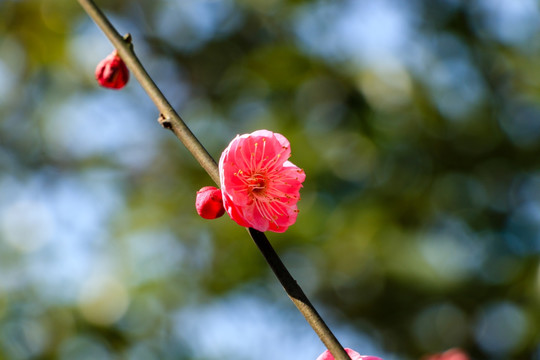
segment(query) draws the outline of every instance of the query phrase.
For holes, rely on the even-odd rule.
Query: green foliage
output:
[[[132,33],[137,53],[173,105],[216,159],[234,135],[264,128],[285,134],[292,144],[292,161],[307,172],[298,221],[286,234],[269,234],[270,240],[307,293],[336,326],[348,326],[355,342],[367,335],[373,348],[388,359],[418,359],[424,354],[456,346],[466,349],[475,358],[538,359],[539,345],[540,162],[539,9],[534,1],[516,1],[516,8],[503,2],[413,1],[406,5],[396,1],[371,2],[231,1],[218,2],[121,1],[101,3],[119,31]],[[0,359],[213,359],[251,356],[223,346],[223,357],[199,347],[200,335],[184,324],[186,313],[197,319],[197,310],[239,295],[290,306],[246,232],[225,216],[210,222],[197,217],[194,207],[195,191],[212,182],[175,138],[158,127],[156,111],[133,78],[126,89],[118,92],[98,88],[93,78],[94,66],[113,49],[74,1],[7,1],[0,2],[0,281]],[[282,358],[315,359],[318,344],[304,354],[300,348]],[[263,324],[249,324],[257,335]],[[363,7],[367,17],[353,18]],[[283,310],[284,321],[294,316]]]

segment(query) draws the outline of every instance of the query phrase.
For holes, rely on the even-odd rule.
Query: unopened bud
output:
[[[206,219],[214,219],[220,217],[224,214],[225,210],[223,206],[222,195],[221,190],[215,187],[211,186],[207,186],[202,188],[197,192],[196,201],[196,209],[198,214],[202,217]]]
[[[98,82],[101,86],[112,89],[120,89],[125,86],[129,79],[129,71],[123,60],[118,55],[116,50],[115,50],[99,63],[96,68],[95,75]]]

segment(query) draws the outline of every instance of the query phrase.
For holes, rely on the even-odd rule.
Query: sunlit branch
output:
[[[146,71],[134,52],[130,35],[122,37],[115,29],[107,18],[92,0],[78,0],[82,7],[106,35],[130,70],[159,110],[160,114],[158,121],[164,127],[171,130],[186,147],[218,186],[220,185],[218,166],[215,161],[190,130],[182,119],[172,107]],[[325,323],[295,280],[291,275],[271,245],[264,233],[250,228],[248,232],[292,301],[308,322],[324,344],[337,360],[350,360],[350,358],[334,335]]]

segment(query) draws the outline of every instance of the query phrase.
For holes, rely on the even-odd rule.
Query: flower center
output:
[[[268,181],[267,177],[261,174],[257,173],[256,174],[252,174],[247,180],[248,189],[249,193],[253,195],[255,197],[259,197],[263,196],[266,192],[266,188],[267,182]]]

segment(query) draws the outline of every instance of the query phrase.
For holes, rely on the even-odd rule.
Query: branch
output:
[[[170,129],[185,146],[219,187],[220,183],[218,166],[212,157],[187,126],[180,116],[175,111],[151,78],[135,54],[131,42],[131,36],[122,37],[116,30],[107,18],[92,0],[78,0],[82,7],[106,35],[130,70],[159,110],[160,114],[158,121],[165,128]],[[265,234],[249,227],[248,232],[292,301],[308,322],[327,348],[334,356],[336,360],[351,360],[344,349],[318,313],[300,287],[291,275],[269,242]]]

